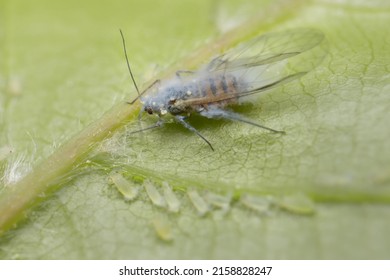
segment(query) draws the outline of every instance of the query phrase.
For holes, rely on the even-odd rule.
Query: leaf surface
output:
[[[214,8],[206,1],[176,1],[168,6],[164,1],[144,1],[136,4],[125,1],[78,2],[28,1],[1,2],[0,60],[0,147],[13,153],[0,153],[2,179],[1,194],[3,201],[17,203],[28,195],[7,196],[9,188],[17,188],[21,175],[33,174],[24,186],[35,186],[44,173],[59,190],[38,193],[45,198],[37,207],[22,211],[28,218],[0,236],[0,259],[206,259],[227,258],[238,259],[389,258],[390,246],[390,156],[388,120],[390,116],[389,88],[390,76],[388,48],[390,35],[388,28],[390,7],[385,1],[373,1],[368,4],[357,1],[279,1],[275,3],[250,1],[241,8],[257,25],[245,20],[227,35],[219,35],[212,18],[222,9],[241,10],[237,2]],[[260,33],[297,27],[315,27],[325,33],[330,53],[321,65],[298,81],[272,91],[267,95],[236,108],[238,112],[269,127],[286,130],[286,135],[276,135],[242,124],[193,117],[190,122],[214,145],[215,153],[199,138],[173,123],[156,130],[137,135],[128,134],[138,127],[135,112],[126,124],[119,116],[125,106],[123,101],[135,95],[126,70],[118,28],[124,30],[131,62],[137,81],[142,84],[180,69],[193,69],[221,51]],[[180,213],[174,214],[153,204],[138,182],[149,179],[161,193],[160,184],[165,181],[171,185],[181,204]],[[187,194],[187,189],[195,189],[204,198],[208,192],[233,197],[228,212],[214,208],[201,218]],[[110,181],[109,174],[116,170],[141,191],[135,201],[126,201]],[[67,150],[58,147],[76,135],[95,135],[85,127],[95,121],[96,136],[108,118],[115,124],[108,138],[89,137]],[[166,221],[173,240],[164,240],[162,228],[155,228],[155,220]],[[264,202],[265,212],[251,209],[242,202],[245,197],[251,198],[259,208]],[[72,167],[53,169],[74,157],[78,159]],[[40,165],[52,153],[60,155],[50,162]],[[143,126],[156,122],[144,116]],[[82,156],[77,145],[83,146],[88,154]],[[118,120],[114,116],[112,106],[118,108]],[[233,16],[224,20],[228,26]]]

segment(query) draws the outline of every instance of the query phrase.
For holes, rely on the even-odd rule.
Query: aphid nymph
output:
[[[225,108],[235,104],[245,97],[258,93],[264,92],[299,78],[315,67],[315,63],[310,63],[311,67],[287,67],[295,57],[317,46],[325,38],[321,32],[311,29],[296,29],[283,32],[278,32],[266,34],[249,41],[245,44],[217,57],[197,71],[177,71],[175,77],[163,81],[157,80],[142,92],[139,92],[131,70],[127,55],[125,42],[122,32],[121,33],[126,61],[131,78],[138,93],[138,96],[131,104],[139,98],[143,106],[141,111],[158,117],[158,121],[152,126],[134,132],[138,132],[159,127],[164,124],[166,115],[170,115],[180,124],[200,137],[214,150],[210,142],[196,129],[187,122],[187,118],[192,114],[196,113],[207,118],[217,118],[243,122],[277,133],[285,133],[282,131],[276,130],[257,123]]]

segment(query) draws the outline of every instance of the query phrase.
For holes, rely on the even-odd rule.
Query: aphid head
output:
[[[144,111],[151,115],[153,114],[153,108],[150,106],[145,106],[144,109]]]
[[[157,102],[152,99],[150,99],[145,102],[144,101],[143,111],[144,111],[151,115],[155,114],[159,116],[162,116],[168,113],[165,107],[161,102]]]

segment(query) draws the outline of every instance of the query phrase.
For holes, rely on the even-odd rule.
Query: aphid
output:
[[[146,192],[153,204],[159,207],[165,207],[165,201],[163,197],[153,184],[149,180],[145,180],[144,183],[144,185]]]
[[[272,200],[268,197],[257,197],[248,195],[245,195],[241,196],[240,201],[243,205],[250,209],[260,213],[261,214],[267,214],[272,204]]]
[[[281,198],[277,201],[277,205],[282,209],[288,211],[292,213],[306,215],[310,215],[315,213],[315,206],[313,201],[307,196],[301,193],[285,196]]]
[[[138,132],[162,126],[165,122],[165,116],[171,116],[177,122],[200,137],[214,150],[210,142],[196,129],[186,121],[191,114],[196,113],[207,118],[216,118],[242,122],[277,133],[285,133],[282,131],[273,129],[248,119],[226,108],[231,105],[238,104],[243,98],[278,87],[301,77],[316,66],[320,57],[308,57],[303,60],[301,54],[315,47],[323,41],[324,36],[321,32],[311,29],[296,29],[283,32],[278,32],[266,34],[249,41],[249,42],[213,59],[207,64],[196,71],[177,71],[175,77],[163,81],[157,80],[144,91],[140,93],[134,79],[127,56],[125,42],[122,32],[121,33],[125,55],[131,78],[138,93],[138,97],[130,104],[139,99],[143,105],[140,115],[144,112],[159,117],[154,125],[134,132]]]
[[[130,201],[134,200],[138,195],[139,191],[139,189],[132,184],[127,180],[120,174],[116,172],[112,172],[109,176],[109,177],[118,190],[124,197],[125,200]]]
[[[157,236],[163,241],[167,242],[172,241],[172,232],[171,227],[169,223],[166,219],[159,217],[161,218],[157,218],[153,219],[152,223]]]
[[[225,213],[229,211],[231,200],[231,195],[225,196],[218,194],[213,193],[211,192],[207,192],[205,197],[208,203],[209,203],[214,207],[219,208]]]
[[[187,191],[188,196],[190,200],[196,209],[199,215],[200,216],[204,216],[208,211],[209,213],[210,208],[208,204],[199,194],[195,189],[191,189]]]
[[[165,200],[167,204],[168,208],[169,211],[175,213],[179,212],[180,208],[180,202],[173,191],[171,187],[167,182],[163,182],[162,184]]]

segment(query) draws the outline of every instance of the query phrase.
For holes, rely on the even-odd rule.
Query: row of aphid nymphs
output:
[[[308,197],[299,193],[298,194],[288,195],[278,198],[267,196],[254,196],[246,194],[241,195],[238,201],[240,205],[253,211],[263,214],[267,214],[272,206],[274,207],[298,214],[314,214],[314,204]],[[222,195],[207,191],[200,192],[194,187],[187,188],[187,196],[193,207],[199,216],[204,216],[213,210],[218,209],[225,214],[229,211],[232,203],[232,195]],[[181,206],[181,202],[173,189],[167,182],[163,182],[160,187],[146,178],[143,182],[143,187],[152,204],[160,208],[166,209],[172,213],[179,213]],[[136,184],[128,180],[118,172],[112,172],[109,176],[113,184],[123,196],[126,201],[133,201],[138,197],[139,193],[142,188]]]
[[[152,181],[146,179],[143,183],[143,186],[148,197],[153,204],[158,207],[167,209],[169,212],[178,213],[181,207],[181,202],[170,185],[166,182],[162,182],[161,187],[156,186]],[[195,188],[188,188],[187,195],[189,200],[197,212],[199,216],[204,216],[213,209],[220,209],[225,212],[229,212],[231,201],[231,195],[225,196],[210,192],[206,192],[203,197]],[[126,201],[133,201],[138,197],[141,187],[124,178],[124,176],[117,172],[112,172],[109,177],[112,183],[123,196]]]
[[[169,211],[175,213],[179,212],[181,204],[179,200],[170,185],[166,182],[162,182],[162,194],[150,180],[144,180],[143,186],[147,195],[153,204],[158,207],[165,208]],[[135,200],[138,196],[141,188],[132,182],[123,177],[124,176],[117,172],[112,172],[109,176],[110,180],[117,189],[123,196],[126,201],[131,201]]]
[[[175,213],[179,212],[181,204],[175,193],[173,192],[172,188],[167,182],[163,182],[162,185],[163,194],[160,193],[160,192],[152,182],[148,180],[144,180],[144,187],[147,194],[151,201],[155,206],[162,207],[168,209],[168,211]]]

